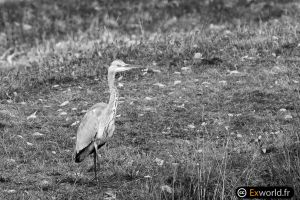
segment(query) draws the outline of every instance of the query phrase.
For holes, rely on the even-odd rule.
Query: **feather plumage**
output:
[[[80,162],[84,160],[89,154],[94,153],[94,161],[95,179],[97,176],[97,171],[96,167],[97,159],[97,150],[106,143],[107,140],[112,137],[115,129],[115,119],[118,101],[118,93],[117,88],[114,84],[115,79],[115,75],[117,72],[121,72],[140,67],[140,66],[129,65],[120,60],[114,60],[108,70],[108,83],[110,91],[110,98],[108,104],[102,103],[98,103],[91,107],[87,112],[83,118],[78,129],[77,134],[75,152],[75,162]]]
[[[93,153],[92,149],[90,149],[94,147],[90,147],[91,142],[93,141],[96,136],[97,132],[97,129],[99,125],[99,121],[98,119],[101,115],[106,110],[107,106],[107,104],[103,103],[97,103],[87,111],[81,122],[77,132],[76,146],[75,151],[75,162],[81,162],[86,156],[92,153]],[[83,153],[85,156],[82,156]]]

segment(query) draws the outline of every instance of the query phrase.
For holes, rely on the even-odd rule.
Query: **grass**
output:
[[[0,111],[1,148],[0,199],[7,199],[236,199],[235,189],[240,186],[289,186],[294,188],[296,200],[300,196],[299,123],[299,16],[294,12],[287,12],[278,17],[257,21],[253,18],[249,21],[227,21],[215,26],[198,23],[190,27],[183,24],[192,23],[196,16],[184,13],[165,31],[148,30],[146,26],[141,26],[132,32],[126,32],[126,27],[112,28],[93,25],[74,34],[74,30],[67,30],[62,40],[58,41],[57,36],[47,37],[32,45],[21,39],[27,45],[14,47],[27,52],[15,57],[12,65],[4,60],[1,64]],[[115,134],[109,144],[101,150],[100,168],[99,173],[100,183],[93,181],[92,157],[80,164],[75,164],[72,158],[78,124],[87,109],[97,102],[107,102],[109,96],[106,80],[106,67],[112,60],[117,58],[132,63],[154,66],[161,72],[151,72],[135,71],[123,75],[121,82],[125,86],[119,88],[122,102],[119,107]],[[289,8],[297,9],[298,3],[283,4]],[[202,59],[193,58],[196,53],[202,53]],[[36,118],[26,118],[36,111]],[[59,106],[66,101],[70,101],[66,106]],[[172,17],[168,16],[164,22],[168,22]],[[154,85],[161,82],[164,86]]]

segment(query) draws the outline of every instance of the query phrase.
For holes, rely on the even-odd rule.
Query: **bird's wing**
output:
[[[90,108],[83,118],[81,122],[77,132],[76,147],[75,149],[76,153],[88,146],[94,138],[96,134],[98,126],[98,118],[108,105],[104,103],[98,103],[96,104]]]

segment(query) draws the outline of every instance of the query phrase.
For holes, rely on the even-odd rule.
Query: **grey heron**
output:
[[[108,69],[108,81],[110,96],[108,104],[102,102],[94,105],[90,108],[84,116],[78,128],[76,141],[75,156],[75,162],[78,163],[83,161],[89,154],[94,154],[94,166],[95,178],[97,181],[97,163],[98,149],[100,148],[113,136],[115,128],[115,120],[118,102],[118,97],[119,97],[117,88],[115,85],[115,77],[116,73],[125,71],[129,70],[142,67],[138,65],[133,65],[127,64],[120,60],[113,61]]]

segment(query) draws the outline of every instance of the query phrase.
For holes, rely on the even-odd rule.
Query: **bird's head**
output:
[[[134,68],[138,68],[142,67],[138,65],[127,64],[125,63],[121,60],[114,60],[111,64],[109,68],[108,67],[108,71],[118,73],[116,72],[121,72],[129,70]]]

